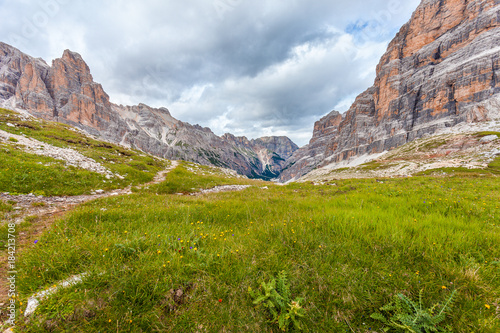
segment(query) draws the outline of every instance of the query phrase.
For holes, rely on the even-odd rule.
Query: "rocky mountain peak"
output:
[[[500,88],[498,75],[500,64],[500,2],[496,0],[423,0],[408,23],[402,27],[379,62],[374,85],[358,96],[349,110],[342,117],[337,113],[331,113],[316,123],[313,138],[307,146],[297,151],[288,163],[281,179],[287,180],[299,177],[315,168],[344,161],[357,156],[378,153],[389,150],[419,138],[465,122],[490,120],[499,116]]]
[[[62,77],[63,76],[68,77],[68,81],[80,84],[80,85],[93,83],[93,78],[90,72],[90,69],[86,63],[83,59],[79,53],[73,52],[69,50],[65,50],[62,57],[57,59],[53,60],[52,65],[53,70]]]
[[[133,106],[113,105],[100,84],[94,82],[89,68],[80,54],[65,49],[61,58],[53,60],[52,66],[48,66],[44,61],[33,58],[6,44],[0,43],[0,101],[8,107],[25,109],[35,116],[66,123],[80,128],[105,140],[140,149],[151,154],[171,159],[180,159],[232,169],[251,177],[273,178],[278,176],[285,161],[298,147],[287,138],[281,137],[275,140],[268,138],[260,142],[237,138],[230,135],[219,137],[208,128],[183,122],[174,118],[167,108],[152,108],[144,104]]]

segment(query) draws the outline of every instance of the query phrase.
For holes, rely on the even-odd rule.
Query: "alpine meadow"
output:
[[[150,1],[123,4],[54,0],[0,4],[0,85],[0,332],[194,332],[309,332],[500,333],[500,4],[499,0],[343,1],[293,1],[288,4],[260,1],[193,0],[192,4]],[[50,63],[16,48],[47,56],[56,51],[61,56]],[[151,104],[122,105],[141,98]],[[94,81],[88,62],[103,85]]]

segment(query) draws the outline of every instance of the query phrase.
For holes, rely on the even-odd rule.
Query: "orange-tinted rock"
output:
[[[18,100],[18,104],[24,108],[35,110],[38,113],[46,118],[52,118],[54,111],[54,105],[51,97],[47,89],[46,82],[48,74],[48,70],[45,68],[40,68],[37,66],[35,60],[26,64],[16,87],[16,99]]]
[[[378,153],[398,146],[421,137],[425,134],[431,134],[442,128],[449,127],[465,121],[487,121],[499,113],[496,108],[500,90],[498,74],[500,63],[500,5],[498,0],[423,0],[408,23],[402,27],[379,62],[374,86],[359,96],[343,118],[336,130],[338,134],[332,137],[331,132],[316,128],[309,145],[297,151],[290,160],[288,167],[281,176],[284,181],[304,174],[315,168],[334,162],[339,162],[357,155]],[[327,141],[321,148],[317,148],[317,141]]]
[[[97,130],[102,130],[107,127],[107,123],[113,117],[109,97],[103,90],[101,85],[94,82],[89,68],[80,55],[76,53],[66,50],[61,58],[53,61],[49,89],[56,103],[56,116],[65,120],[73,123],[91,127]]]
[[[66,50],[61,58],[54,60],[51,67],[41,60],[31,58],[12,47],[0,42],[0,102],[13,99],[16,107],[25,109],[35,116],[66,123],[83,129],[105,140],[137,148],[155,155],[171,159],[179,159],[228,168],[250,177],[273,178],[279,174],[286,160],[298,147],[287,137],[268,137],[252,140],[227,135],[221,138],[207,128],[182,122],[172,117],[166,108],[155,109],[143,104],[136,106],[119,106],[110,103],[109,98],[100,84],[94,82],[88,66],[79,54]]]

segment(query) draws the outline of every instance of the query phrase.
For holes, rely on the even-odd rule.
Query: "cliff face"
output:
[[[286,137],[264,138],[250,141],[229,135],[222,137],[215,135],[210,129],[182,122],[172,117],[166,108],[155,109],[143,104],[135,106],[125,106],[112,104],[101,85],[94,82],[89,68],[79,54],[66,50],[61,58],[54,60],[51,67],[41,59],[35,59],[4,43],[0,43],[0,101],[7,107],[25,109],[35,116],[50,120],[62,122],[84,129],[91,134],[112,142],[134,147],[155,155],[171,159],[180,159],[205,164],[210,164],[235,170],[241,174],[253,177],[272,178],[278,176],[285,161],[298,147]]]
[[[249,140],[245,137],[236,137],[233,135],[228,133],[223,136],[224,140],[230,143],[243,154],[247,153],[253,154],[256,164],[261,168],[261,174],[270,179],[278,177],[286,162],[299,147],[288,138],[283,136],[279,137],[261,137],[263,138]]]
[[[460,123],[490,120],[499,116],[500,86],[498,73],[500,64],[500,0],[423,0],[408,23],[404,25],[388,47],[377,67],[377,75],[373,86],[360,95],[348,111],[342,117],[335,111],[316,123],[312,140],[307,146],[295,152],[285,167],[281,180],[287,180],[301,176],[315,168],[345,160],[355,156],[383,152],[437,131]]]

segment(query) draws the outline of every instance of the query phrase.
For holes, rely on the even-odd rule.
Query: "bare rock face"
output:
[[[14,107],[25,109],[35,116],[65,123],[82,129],[105,140],[140,149],[151,154],[171,159],[179,159],[228,168],[248,176],[269,179],[278,176],[285,161],[298,147],[286,137],[270,137],[250,141],[236,138],[230,135],[219,137],[208,128],[190,124],[174,119],[166,108],[155,109],[143,104],[134,106],[113,105],[100,84],[94,82],[89,68],[79,54],[66,50],[61,58],[53,61],[52,66],[47,65],[43,60],[35,59],[4,43],[0,43],[0,100]]]
[[[101,130],[106,129],[112,117],[111,112],[111,104],[109,100],[109,96],[105,93],[101,85],[94,82],[90,70],[79,54],[66,50],[62,58],[54,60],[52,64],[52,70],[49,90],[55,101],[56,109],[54,115],[57,118],[61,118],[74,124],[79,124]]]
[[[0,42],[0,97],[3,100],[7,100],[16,94],[16,88],[26,64],[37,61],[37,59],[34,59],[24,54],[18,50],[4,43]]]
[[[51,116],[53,114],[54,104],[50,94],[47,88],[47,82],[49,82],[49,69],[47,65],[41,61],[33,60],[25,64],[24,69],[16,87],[15,94],[19,104],[26,108],[36,110],[42,114]]]
[[[293,153],[299,148],[295,143],[285,136],[273,136],[271,137],[263,137],[253,140],[254,144],[261,146],[265,148],[270,152],[276,153],[277,155],[286,160],[291,157]]]
[[[269,179],[275,178],[279,176],[288,158],[292,156],[293,152],[297,150],[298,146],[287,137],[261,137],[263,138],[249,140],[245,137],[237,137],[231,134],[227,133],[222,138],[231,144],[237,150],[244,154],[249,154],[254,157],[252,163],[261,173],[261,177]]]
[[[288,162],[281,176],[281,180],[289,180],[305,174],[315,168],[341,161],[360,155],[383,152],[444,128],[467,122],[487,121],[498,117],[498,106],[500,55],[500,0],[423,0],[408,23],[403,26],[391,43],[377,66],[377,74],[374,85],[359,96],[349,110],[342,117],[337,113],[332,113],[316,123],[313,138],[307,146],[297,151]]]

